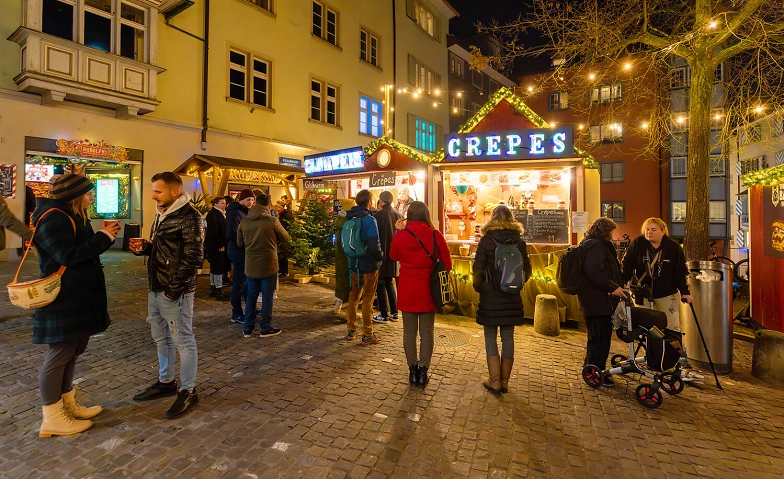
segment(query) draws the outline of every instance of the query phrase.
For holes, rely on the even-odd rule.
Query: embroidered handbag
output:
[[[56,298],[59,293],[61,286],[61,278],[66,269],[65,265],[61,265],[58,271],[44,278],[21,283],[17,283],[18,278],[23,264],[28,254],[33,247],[33,239],[39,223],[46,215],[53,211],[59,211],[68,217],[76,235],[76,229],[75,224],[71,216],[61,210],[56,208],[52,208],[43,213],[36,224],[33,235],[29,241],[12,283],[6,285],[11,303],[19,307],[27,309],[32,309],[44,307],[52,303]]]

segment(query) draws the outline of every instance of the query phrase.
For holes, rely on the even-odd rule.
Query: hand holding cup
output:
[[[143,238],[129,238],[129,247],[131,251],[135,253],[139,253],[145,249],[147,244],[147,240]]]

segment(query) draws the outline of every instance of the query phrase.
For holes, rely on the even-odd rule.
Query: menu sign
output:
[[[551,244],[570,244],[569,235],[569,219],[568,211],[564,209],[536,209],[534,210],[512,210],[516,220],[521,223],[525,230],[522,239],[528,243]]]
[[[370,179],[370,188],[375,188],[394,187],[396,183],[397,176],[396,172],[381,172],[379,173],[372,173]]]
[[[311,179],[304,179],[304,188],[308,190],[313,190],[325,188],[327,187],[326,182],[322,179],[316,178]]]

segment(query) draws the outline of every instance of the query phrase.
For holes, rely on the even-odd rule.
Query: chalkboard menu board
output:
[[[568,210],[552,209],[536,209],[534,210],[512,210],[516,220],[520,222],[523,226],[525,231],[522,237],[527,243],[570,244],[569,233],[569,217]]]

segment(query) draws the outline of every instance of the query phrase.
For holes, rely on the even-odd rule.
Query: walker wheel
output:
[[[673,373],[665,373],[660,376],[660,381],[662,385],[662,390],[667,393],[671,395],[676,395],[682,392],[684,388],[684,383],[681,378],[675,379]]]
[[[620,354],[616,354],[614,355],[613,355],[610,361],[610,362],[613,367],[617,367],[620,363],[628,360],[629,358],[624,355]]]
[[[656,408],[660,406],[662,402],[662,396],[658,389],[655,389],[652,385],[646,384],[642,384],[636,388],[635,395],[639,403],[648,408]]]
[[[589,386],[593,388],[597,388],[601,386],[603,382],[603,375],[601,370],[597,366],[593,365],[588,365],[583,368],[582,373],[582,378]]]

